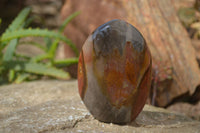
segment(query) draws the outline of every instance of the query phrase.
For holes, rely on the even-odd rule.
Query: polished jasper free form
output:
[[[111,122],[115,123],[122,124],[128,123],[134,120],[141,111],[144,105],[146,100],[149,93],[149,89],[151,85],[151,68],[152,70],[151,61],[151,57],[150,52],[146,44],[145,40],[139,31],[134,27],[130,24],[122,20],[117,19],[108,22],[102,25],[95,30],[88,38],[85,42],[82,48],[79,59],[78,68],[78,82],[79,92],[82,99],[84,103],[92,115],[97,119],[104,122]]]

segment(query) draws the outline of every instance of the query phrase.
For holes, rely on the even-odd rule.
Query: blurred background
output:
[[[162,107],[185,114],[196,120],[200,120],[200,37],[200,0],[154,0],[150,1],[140,0],[61,0],[0,0],[0,16],[1,20],[0,33],[2,37],[8,27],[20,12],[20,11],[26,7],[32,7],[29,16],[30,17],[34,18],[28,27],[44,29],[48,29],[53,32],[59,32],[59,28],[68,17],[77,11],[80,11],[80,14],[72,19],[66,27],[62,34],[73,42],[79,52],[86,39],[97,27],[106,22],[113,19],[123,19],[135,26],[144,36],[152,54],[153,62],[153,75],[151,91],[147,103],[155,106]],[[29,75],[21,81],[41,80],[50,78],[69,79],[77,79],[77,59],[78,57],[72,48],[61,41],[56,48],[55,59],[70,59],[70,63],[59,63],[51,60],[49,64],[46,62],[52,58],[44,58],[40,60],[43,64],[54,65],[59,68],[62,64],[62,70],[69,72],[70,78],[65,75],[61,77],[51,74],[46,74],[36,73],[36,75]],[[34,46],[21,44],[23,45],[16,46],[16,53],[27,56],[29,59],[36,56],[45,54],[42,50]],[[11,69],[1,73],[1,84],[15,83],[18,72],[19,71]],[[26,37],[24,38],[20,38],[19,43],[33,41],[39,43],[46,48],[47,41],[51,41],[53,40],[41,37]],[[2,65],[3,60],[6,49],[2,50],[2,59],[0,63]],[[13,55],[14,60],[19,59]],[[23,76],[27,74],[23,72]],[[9,79],[3,79],[7,77]]]

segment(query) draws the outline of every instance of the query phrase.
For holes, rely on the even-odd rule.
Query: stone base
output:
[[[49,80],[47,81],[38,81],[20,84],[18,85],[9,85],[0,87],[0,132],[4,133],[11,132],[27,132],[25,133],[34,132],[41,132],[39,133],[50,132],[62,133],[71,132],[111,132],[116,133],[129,132],[134,133],[138,132],[147,133],[175,133],[179,132],[184,133],[195,133],[200,132],[200,122],[195,121],[188,117],[180,114],[173,113],[161,108],[157,108],[149,105],[145,105],[144,109],[137,118],[135,122],[131,123],[132,124],[122,126],[114,124],[108,124],[100,122],[92,117],[85,107],[78,94],[77,81],[65,81]]]

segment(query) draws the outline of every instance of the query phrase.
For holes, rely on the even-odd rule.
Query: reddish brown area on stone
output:
[[[119,52],[117,51],[118,52],[113,52],[113,54],[106,60],[105,71],[104,70],[105,78],[106,78],[104,83],[106,86],[106,88],[104,88],[106,92],[107,97],[110,99],[111,104],[112,104],[115,106],[120,108],[122,105],[127,104],[127,100],[130,95],[132,94],[131,92],[135,89],[134,85],[130,84],[125,76],[125,62],[123,58],[124,57],[121,57]],[[123,86],[126,84],[127,87]]]
[[[78,66],[78,83],[79,93],[82,99],[84,99],[85,92],[87,88],[87,84],[86,80],[87,82],[86,72],[84,59],[83,52],[80,53],[80,54]]]
[[[149,50],[145,50],[142,52],[138,52],[134,49],[132,44],[128,43],[127,43],[125,47],[122,55],[116,50],[111,53],[110,56],[106,57],[104,61],[105,65],[104,66],[104,75],[105,76],[101,77],[97,75],[97,77],[102,89],[102,93],[104,93],[110,101],[111,104],[116,107],[119,108],[122,106],[131,106],[137,102],[138,102],[138,107],[134,106],[134,110],[137,110],[137,108],[142,109],[142,108],[144,104],[149,93],[149,89],[151,81],[151,73],[146,74],[147,69],[151,69],[151,56],[149,52]],[[144,77],[142,76],[147,76],[149,79],[149,81],[145,81],[148,80],[142,81]],[[140,100],[136,99],[137,95],[144,95],[139,98]],[[140,89],[145,90],[141,92],[143,94],[138,94]],[[140,84],[145,84],[148,86],[142,85],[143,88],[140,88]],[[145,101],[143,103],[139,102],[141,101]],[[147,82],[147,84],[145,83],[143,82]]]
[[[148,96],[149,92],[147,88],[145,87],[151,85],[151,74],[152,72],[151,67],[149,67],[146,72],[144,76],[143,77],[143,78],[139,87],[140,89],[138,91],[138,95],[136,97],[138,98],[136,98],[137,100],[133,106],[132,109],[132,114],[131,119],[134,120],[136,118],[143,108],[145,104],[146,100],[145,100]]]
[[[145,57],[144,61],[145,63],[143,64],[146,64],[145,71],[144,75],[143,75],[138,87],[138,92],[134,99],[135,99],[137,100],[133,103],[132,108],[132,114],[131,119],[134,120],[138,115],[141,111],[142,110],[147,98],[149,95],[149,91],[148,86],[151,86],[152,69],[152,61],[150,57],[151,57],[150,53],[148,49],[148,47],[145,51]]]

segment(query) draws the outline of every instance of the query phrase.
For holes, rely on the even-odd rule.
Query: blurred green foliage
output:
[[[32,80],[39,79],[43,76],[48,76],[61,79],[69,79],[70,77],[69,73],[59,68],[60,66],[65,67],[72,64],[76,64],[78,62],[78,58],[72,58],[60,60],[56,60],[55,57],[56,52],[59,42],[62,41],[73,49],[78,57],[78,51],[76,47],[71,40],[62,35],[62,33],[69,22],[81,12],[76,12],[68,17],[60,27],[58,32],[50,31],[46,29],[37,29],[27,28],[34,18],[28,17],[31,10],[30,8],[24,8],[18,15],[0,37],[0,84],[13,83],[20,83],[24,81],[24,80],[28,81]],[[36,42],[25,42],[26,45],[32,45],[42,50],[45,54],[38,55],[31,57],[17,53],[16,50],[17,46],[21,45],[19,39],[26,37],[32,37],[30,36],[37,37],[43,37],[46,44],[40,44]],[[1,18],[0,23],[1,25]]]

